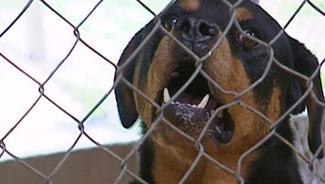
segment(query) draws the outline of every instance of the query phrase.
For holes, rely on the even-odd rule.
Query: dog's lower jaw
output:
[[[166,139],[166,136],[157,133],[152,136],[152,143],[155,150],[159,150],[154,153],[153,160],[152,177],[156,184],[171,183],[178,183],[194,163],[195,159],[199,156],[199,152],[193,143],[180,136],[174,139]],[[186,180],[186,183],[193,184],[201,183],[202,184],[236,184],[236,176],[223,169],[203,156],[202,156],[197,164],[191,172],[189,176]],[[237,166],[237,160],[240,158],[240,154],[225,153],[219,150],[217,156],[213,156],[213,159],[218,160],[221,164],[236,172]],[[211,150],[217,151],[216,145],[213,139],[205,139],[203,143],[205,153],[209,155],[216,155]],[[253,154],[244,159],[241,168],[241,174],[244,178],[248,170],[249,165],[251,161],[256,159],[256,155],[254,152]]]
[[[152,177],[156,184],[170,183],[171,184],[178,183],[191,165],[194,160],[195,156],[195,148],[192,153],[188,152],[186,153],[179,149],[175,149],[173,146],[167,147],[166,146],[156,142],[153,139],[153,145],[155,148],[155,150],[159,150],[159,152],[155,152],[153,162],[154,164],[152,169],[153,169]],[[197,183],[201,183],[202,179],[202,176],[204,168],[204,164],[201,160],[191,175],[186,181],[186,183],[193,184]],[[183,158],[182,156],[183,153]]]

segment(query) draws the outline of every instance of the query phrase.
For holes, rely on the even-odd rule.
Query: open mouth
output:
[[[168,86],[162,90],[161,101],[163,103],[168,104],[164,110],[164,114],[165,118],[186,133],[195,138],[199,136],[208,122],[210,122],[208,129],[205,135],[214,137],[219,143],[225,144],[230,142],[234,132],[234,124],[232,118],[227,110],[223,110],[214,117],[212,117],[217,108],[219,108],[222,104],[217,101],[212,95],[206,79],[199,74],[183,92],[175,100],[171,101],[171,97],[176,94],[179,89],[183,86],[193,73],[195,70],[195,66],[184,61],[185,62],[180,62],[174,71],[171,75]]]

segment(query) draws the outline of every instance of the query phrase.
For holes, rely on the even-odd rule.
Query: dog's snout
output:
[[[178,27],[178,28],[183,39],[187,41],[198,42],[203,42],[208,40],[218,35],[219,31],[219,30],[217,25],[206,20],[194,17],[187,17],[179,22]]]

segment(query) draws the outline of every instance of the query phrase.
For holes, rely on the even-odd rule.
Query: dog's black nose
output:
[[[181,38],[185,41],[197,43],[201,42],[201,43],[209,40],[214,37],[218,35],[219,31],[218,26],[215,24],[205,20],[199,18],[193,17],[187,17],[179,22],[177,26],[177,28],[181,35]]]

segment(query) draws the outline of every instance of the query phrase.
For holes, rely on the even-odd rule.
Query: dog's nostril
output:
[[[212,24],[210,24],[204,21],[200,21],[199,23],[198,21],[198,30],[199,34],[201,34],[203,36],[216,36],[218,34],[218,30],[217,26],[216,26]]]
[[[183,37],[184,38],[188,40],[200,40],[204,37],[205,38],[209,38],[215,36],[217,36],[218,32],[218,28],[216,24],[211,23],[205,20],[196,18],[194,17],[189,17],[185,19],[184,19],[178,23],[178,29],[181,33]]]

